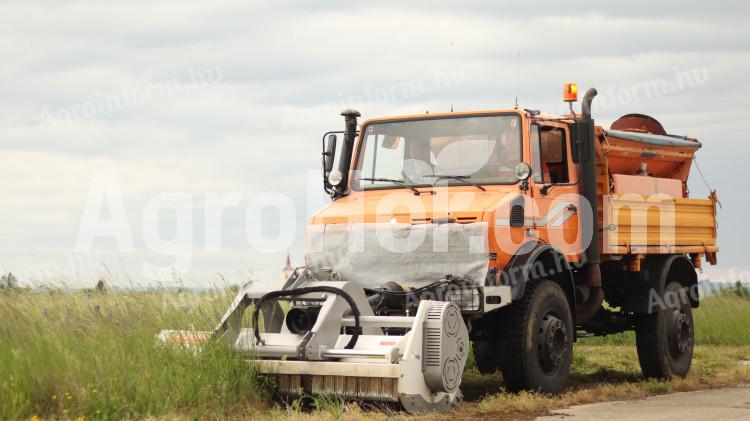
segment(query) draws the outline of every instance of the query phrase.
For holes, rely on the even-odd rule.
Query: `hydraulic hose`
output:
[[[282,297],[292,297],[311,293],[322,292],[335,294],[341,296],[348,304],[351,309],[354,320],[354,326],[352,336],[344,349],[353,349],[357,342],[361,332],[360,321],[360,312],[354,300],[351,295],[341,289],[328,286],[315,286],[311,287],[306,287],[289,290],[272,291],[259,298],[255,305],[252,315],[252,325],[257,346],[261,341],[258,325],[258,318],[259,312],[265,301]]]
[[[366,292],[375,294],[395,296],[403,296],[416,295],[425,291],[436,288],[439,286],[450,283],[444,279],[443,281],[437,281],[422,287],[411,290],[389,290],[381,288],[375,289],[365,288]]]

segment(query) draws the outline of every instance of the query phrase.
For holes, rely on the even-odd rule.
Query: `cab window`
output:
[[[404,146],[405,142],[403,138],[381,134],[373,137],[371,141],[367,142],[365,157],[362,167],[362,177],[371,178],[387,178],[400,180],[403,176],[402,174],[404,159],[405,148]],[[381,184],[381,182],[371,181],[367,181],[366,184]]]
[[[569,171],[567,159],[568,154],[567,147],[567,143],[564,129],[559,127],[545,126],[540,126],[539,140],[541,156],[540,159],[541,163],[540,168],[544,184],[553,184],[566,183],[570,182]]]
[[[414,120],[378,122],[369,124],[362,128],[364,132],[352,181],[353,189],[401,187],[405,184],[415,186],[427,186],[439,183],[450,185],[465,185],[469,183],[462,178],[471,179],[471,183],[490,184],[512,184],[517,182],[513,169],[521,160],[521,117],[515,114],[502,115],[462,116],[446,118],[429,118]],[[374,178],[379,180],[362,180]]]
[[[541,160],[540,136],[541,130],[538,124],[531,124],[531,158],[532,174],[534,182],[540,184],[545,184],[549,181],[544,179],[545,172],[543,170]]]

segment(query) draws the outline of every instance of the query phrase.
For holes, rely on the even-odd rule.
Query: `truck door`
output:
[[[540,122],[531,123],[530,147],[532,171],[530,179],[530,189],[534,203],[533,212],[532,235],[536,235],[539,239],[560,249],[570,261],[579,261],[581,254],[581,239],[579,233],[579,221],[578,214],[581,207],[578,182],[578,170],[571,157],[569,128],[567,124],[558,122]]]

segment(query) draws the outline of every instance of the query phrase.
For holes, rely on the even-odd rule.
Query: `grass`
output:
[[[211,329],[233,297],[225,293],[194,294],[148,293],[37,293],[20,291],[0,293],[0,419],[27,418],[34,415],[62,418],[85,416],[99,418],[136,418],[177,412],[204,416],[231,413],[263,401],[263,388],[249,365],[227,347],[212,346],[199,353],[156,345],[155,334],[162,328],[182,328]]]
[[[376,411],[329,396],[296,400],[283,404],[272,402],[268,386],[238,354],[222,346],[207,347],[199,353],[155,345],[155,334],[162,328],[207,330],[213,327],[234,296],[231,292],[192,293],[148,292],[116,293],[86,293],[34,292],[19,290],[0,292],[0,419],[28,419],[34,416],[53,419],[75,419],[80,416],[96,419],[145,418],[165,419],[224,418],[250,417],[268,419],[390,419],[407,417],[402,413],[380,409]],[[641,380],[632,334],[623,334],[582,340],[576,345],[573,370],[566,392],[555,397],[530,393],[504,394],[501,375],[479,375],[470,362],[462,385],[467,401],[458,410],[443,417],[529,419],[553,409],[571,405],[613,399],[628,399],[663,393],[750,383],[750,367],[738,364],[742,360],[750,360],[750,300],[728,294],[705,299],[695,313],[697,344],[691,375],[686,379],[663,382]]]

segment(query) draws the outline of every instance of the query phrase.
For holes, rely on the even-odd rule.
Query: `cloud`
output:
[[[750,37],[743,24],[750,5],[739,1],[691,4],[680,2],[538,2],[534,3],[467,1],[460,4],[421,1],[368,3],[284,1],[252,4],[236,1],[208,5],[202,2],[171,3],[5,2],[0,13],[0,53],[6,58],[0,70],[0,193],[3,197],[0,258],[10,268],[66,259],[66,250],[72,250],[91,178],[98,169],[116,170],[135,232],[143,206],[154,193],[187,192],[199,205],[206,192],[241,192],[243,204],[262,191],[286,192],[297,205],[296,226],[305,227],[308,173],[319,170],[320,136],[327,130],[343,128],[339,110],[355,106],[367,117],[440,111],[512,107],[517,90],[523,107],[561,111],[560,92],[564,82],[577,81],[582,88],[597,86],[601,94],[594,104],[595,117],[605,126],[622,114],[639,112],[655,116],[672,132],[699,137],[706,147],[697,155],[705,174],[719,189],[725,208],[720,211],[721,227],[744,226],[742,209],[750,205],[738,182],[748,175],[743,158],[750,150],[744,139],[749,84],[745,72],[750,62]],[[246,267],[275,268],[283,263],[284,252],[254,253],[243,237],[246,222],[240,208],[229,212],[223,231],[229,240],[227,255],[205,254],[189,276],[198,284],[209,274]],[[674,81],[676,73],[708,69],[705,83],[658,95],[647,95],[644,86],[654,81]],[[741,265],[744,260],[738,234],[721,229],[722,264]],[[151,254],[140,245],[134,256],[120,256],[103,246],[102,253],[111,262],[123,258],[132,262]],[[149,98],[123,106],[90,108],[108,100],[124,101],[134,95]],[[291,247],[296,261],[302,261],[303,229]],[[697,194],[706,190],[694,171],[689,187]],[[77,114],[54,125],[44,124],[45,115],[61,116]],[[221,76],[207,81],[194,76],[213,70]],[[621,90],[631,96],[629,102],[617,98]],[[282,222],[268,222],[272,230]]]

